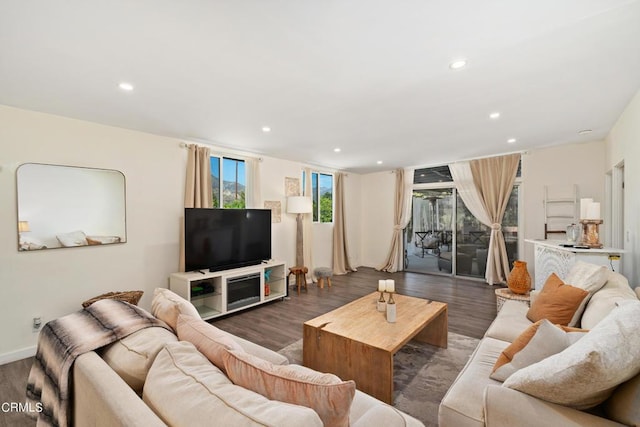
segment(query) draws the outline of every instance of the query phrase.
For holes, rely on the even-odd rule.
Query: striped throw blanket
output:
[[[41,403],[42,411],[38,413],[38,426],[56,426],[65,427],[72,424],[70,409],[71,405],[70,384],[70,368],[78,355],[94,350],[123,338],[132,333],[144,328],[156,326],[168,328],[165,323],[157,319],[143,309],[122,301],[105,299],[96,302],[84,309],[49,322],[44,326],[39,336],[37,350],[27,383],[27,399],[35,408],[37,403]]]

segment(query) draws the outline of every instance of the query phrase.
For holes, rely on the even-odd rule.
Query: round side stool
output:
[[[296,279],[297,293],[300,294],[301,286],[304,286],[305,290],[307,290],[306,275],[308,272],[308,268],[303,266],[295,266],[289,268],[289,273],[287,277],[287,284],[289,280],[289,276],[294,275]]]
[[[331,268],[325,267],[319,267],[314,269],[314,275],[317,277],[318,281],[318,285],[320,288],[324,288],[324,282],[326,278],[326,280],[329,288],[330,287],[332,286],[331,282],[331,278],[333,274],[333,272]]]

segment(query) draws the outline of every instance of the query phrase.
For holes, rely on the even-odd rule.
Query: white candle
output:
[[[589,205],[587,209],[587,216],[583,219],[600,219],[600,203],[596,202],[589,204]]]
[[[587,213],[588,207],[592,202],[593,204],[593,199],[591,198],[584,198],[580,199],[580,219],[587,219]]]
[[[391,293],[395,292],[395,281],[391,279],[387,279],[386,282],[386,291]]]
[[[378,291],[380,292],[384,292],[386,287],[386,280],[379,280],[378,285]]]

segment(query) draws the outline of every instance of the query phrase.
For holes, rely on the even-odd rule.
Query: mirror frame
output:
[[[97,246],[106,246],[127,242],[126,193],[126,176],[120,171],[112,169],[30,162],[19,164],[16,174],[17,249],[21,252],[25,252],[76,247]],[[40,225],[51,230],[58,228],[55,224],[64,224],[66,218],[74,223],[79,218],[99,218],[98,222],[109,234],[113,228],[113,235],[85,235],[81,225],[74,227],[67,225],[63,231],[36,237],[30,242],[21,234],[30,231],[29,220],[26,215],[34,211],[44,211],[40,218],[47,216],[46,209],[36,203],[29,202],[28,206],[24,206],[24,199],[41,198],[49,200],[53,206],[48,207],[55,209],[56,218],[64,217],[61,221],[40,221]],[[27,167],[52,168],[50,178],[43,186],[61,181],[66,185],[58,192],[56,188],[46,188],[35,194],[25,195],[24,191],[33,188],[33,183],[26,178]],[[84,172],[116,173],[121,180],[121,193],[119,182],[109,184],[109,180],[99,179],[97,174],[87,175],[87,179],[78,179],[77,175]],[[108,195],[109,187],[113,187],[113,204],[103,202],[108,197],[96,197],[96,195]],[[109,216],[106,207],[113,206],[113,216]],[[71,187],[67,184],[79,182],[85,184]],[[55,246],[51,246],[51,242],[55,242]],[[63,174],[68,169],[68,175]],[[70,231],[73,227],[77,231]]]

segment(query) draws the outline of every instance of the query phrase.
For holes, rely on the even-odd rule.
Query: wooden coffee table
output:
[[[448,331],[447,312],[447,304],[424,299],[394,294],[397,307],[397,322],[387,323],[385,313],[376,311],[376,303],[380,293],[374,292],[330,312],[305,322],[303,328],[303,365],[316,370],[335,374],[344,380],[354,380],[358,389],[389,404],[393,404],[393,355],[411,339],[446,348]]]

